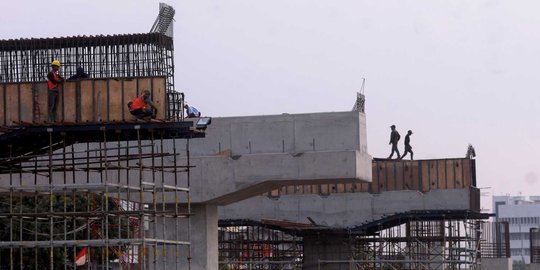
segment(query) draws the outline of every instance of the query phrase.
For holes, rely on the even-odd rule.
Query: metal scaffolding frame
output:
[[[302,264],[303,246],[302,238],[293,230],[287,230],[282,228],[248,220],[221,220],[219,223],[219,269],[223,270],[244,269],[266,269],[270,270],[293,269],[300,269]]]
[[[88,260],[83,269],[111,269],[178,269],[180,265],[180,250],[188,250],[183,256],[190,258],[190,230],[181,232],[180,222],[190,224],[189,219],[191,214],[189,180],[190,163],[189,152],[189,139],[204,136],[185,128],[193,123],[179,123],[162,128],[151,123],[142,123],[138,125],[122,124],[107,126],[47,127],[44,135],[48,136],[48,143],[29,152],[8,151],[7,156],[0,157],[1,179],[4,183],[0,188],[0,269],[80,269],[75,262],[82,249],[86,247]],[[185,139],[185,149],[179,149],[177,139]],[[14,149],[11,141],[7,141],[8,149]],[[87,137],[79,135],[82,130]]]

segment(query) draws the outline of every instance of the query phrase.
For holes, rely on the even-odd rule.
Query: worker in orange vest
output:
[[[142,119],[146,117],[152,117],[152,119],[155,115],[153,110],[154,108],[157,112],[157,108],[156,106],[152,101],[150,97],[150,91],[148,90],[144,90],[140,96],[138,97],[133,101],[128,103],[128,107],[130,111],[130,113],[139,119]]]
[[[48,89],[48,118],[50,122],[56,121],[56,105],[58,97],[60,85],[64,82],[64,78],[59,75],[58,71],[61,66],[60,61],[54,60],[51,64],[52,70],[48,73],[47,77]]]

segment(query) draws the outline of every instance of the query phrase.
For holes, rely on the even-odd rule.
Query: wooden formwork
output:
[[[348,193],[359,192],[380,193],[385,191],[408,190],[416,190],[422,192],[427,192],[431,190],[446,189],[457,189],[472,188],[476,187],[476,181],[475,160],[466,158],[455,158],[453,159],[439,159],[406,161],[408,160],[386,160],[380,159],[372,161],[372,182],[355,183],[345,184],[341,183],[331,184],[301,185],[289,185],[269,192],[268,196],[277,196],[291,194],[315,194]]]
[[[152,77],[116,78],[96,79],[87,79],[65,82],[60,89],[56,109],[56,124],[89,123],[118,122],[130,122],[136,119],[128,112],[127,103],[133,100],[144,90],[150,90],[152,100],[157,106],[156,120],[167,120],[167,107],[166,78],[162,76]],[[35,83],[30,82],[0,84],[0,127],[5,127],[30,124],[37,125],[48,124],[48,91],[46,82]]]

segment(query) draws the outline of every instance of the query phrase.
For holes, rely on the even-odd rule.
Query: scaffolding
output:
[[[287,269],[301,269],[302,265],[303,247],[302,238],[298,235],[298,231],[284,229],[278,226],[273,226],[259,222],[247,220],[223,220],[219,222],[219,270],[258,269],[276,270]]]
[[[0,158],[0,177],[3,184],[0,189],[0,269],[179,269],[181,257],[190,257],[189,217],[191,213],[189,182],[190,161],[189,156],[189,139],[205,135],[192,131],[191,123],[179,122],[159,125],[153,123],[101,125],[97,126],[72,126],[42,127],[41,134],[48,136],[48,143],[28,152],[17,152],[13,144],[25,142],[9,140],[2,141],[10,150]]]

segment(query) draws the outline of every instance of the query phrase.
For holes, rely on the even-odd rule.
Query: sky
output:
[[[343,111],[351,110],[365,77],[365,84],[368,151],[375,157],[388,157],[391,148],[388,144],[391,124],[395,124],[403,139],[408,129],[414,131],[411,140],[416,159],[451,158],[464,157],[469,143],[475,147],[477,155],[477,180],[483,194],[483,207],[490,208],[490,195],[540,195],[540,161],[534,159],[540,152],[539,90],[540,40],[540,1],[532,0],[369,0],[179,0],[168,2],[176,11],[174,28],[176,89],[185,93],[188,103],[197,107],[204,115],[217,117]],[[88,0],[24,1],[0,1],[0,39],[143,33],[149,31],[159,11],[159,0]]]

